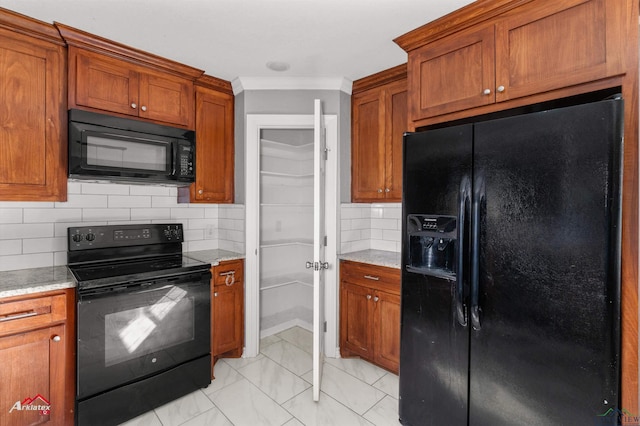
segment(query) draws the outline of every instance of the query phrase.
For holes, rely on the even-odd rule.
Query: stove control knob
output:
[[[95,239],[95,234],[91,233],[88,233],[85,238],[86,238],[87,241],[94,241]]]
[[[75,234],[72,236],[72,240],[77,243],[82,241],[83,239],[83,235],[81,234]]]

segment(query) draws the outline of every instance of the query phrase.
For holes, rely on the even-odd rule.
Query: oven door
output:
[[[77,321],[78,344],[77,349],[77,396],[79,400],[116,387],[166,370],[210,353],[210,272],[206,271],[107,288],[93,289],[86,292],[78,290]]]

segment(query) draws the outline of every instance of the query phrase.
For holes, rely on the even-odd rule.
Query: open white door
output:
[[[314,256],[312,262],[307,262],[307,267],[313,267],[313,292],[314,296],[313,315],[313,397],[314,401],[319,401],[324,355],[324,337],[325,333],[324,296],[324,270],[328,268],[328,264],[325,260],[325,170],[327,156],[321,101],[317,99],[314,102],[314,233]]]

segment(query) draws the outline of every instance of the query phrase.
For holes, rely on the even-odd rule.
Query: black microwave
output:
[[[103,180],[126,183],[142,183],[184,186],[195,181],[195,135],[194,131],[80,110],[71,109],[69,113],[68,175],[72,179]]]

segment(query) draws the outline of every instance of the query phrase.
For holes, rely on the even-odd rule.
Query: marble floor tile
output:
[[[217,392],[213,393],[210,397],[213,402],[232,423],[235,426],[281,426],[293,416],[267,396],[254,385],[250,383],[247,379],[243,379],[232,384]]]
[[[262,348],[282,340],[280,337],[275,334],[274,335],[268,336],[264,338],[260,339],[260,347]]]
[[[384,398],[365,413],[363,417],[368,420],[376,426],[382,426],[399,425],[398,406],[398,400],[388,395]]]
[[[265,347],[261,347],[261,353],[295,374],[302,375],[312,370],[313,367],[311,354],[284,340]]]
[[[363,414],[386,396],[385,393],[371,386],[330,364],[324,363],[323,372],[321,383],[321,390],[360,415]],[[302,377],[309,382],[312,378],[312,373],[307,373]]]
[[[128,421],[124,423],[120,424],[120,426],[163,426],[160,420],[157,416],[153,410],[142,415]]]
[[[224,415],[217,407],[215,407],[189,420],[181,425],[179,426],[235,426]]]
[[[245,377],[267,395],[279,404],[281,404],[309,388],[310,384],[272,360],[266,357],[239,370],[237,371]]]
[[[164,405],[154,410],[156,414],[164,426],[173,425],[178,425],[209,410],[214,407],[213,403],[207,397],[204,393],[199,390]]]
[[[364,362],[360,359],[356,358],[325,358],[325,362],[334,366],[363,381],[369,384],[373,384],[385,375],[387,374],[387,371],[368,362]]]
[[[376,388],[379,389],[395,399],[399,399],[399,377],[393,373],[387,372],[386,375],[381,378],[372,385]]]
[[[305,352],[312,353],[313,347],[313,341],[311,332],[300,327],[293,327],[289,329],[276,334],[281,338],[291,343],[305,351]]]
[[[217,361],[214,367],[214,372],[215,378],[207,388],[203,389],[203,391],[206,395],[210,395],[228,385],[242,379],[243,377],[237,370],[231,367],[225,360],[222,359]]]
[[[283,404],[284,408],[295,416],[300,422],[306,426],[354,426],[359,425],[368,426],[372,425],[368,421],[326,394],[321,393],[319,402],[314,402],[312,398],[312,390],[310,389]]]
[[[244,358],[224,358],[223,360],[233,368],[237,370],[238,369],[257,361],[263,357],[263,355],[259,353],[256,357]]]

